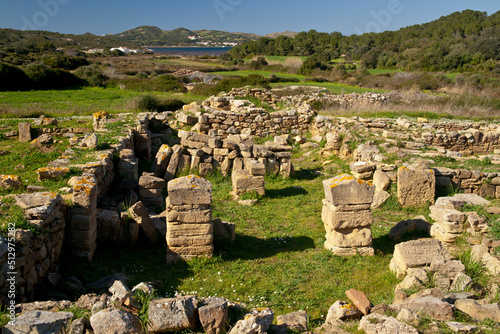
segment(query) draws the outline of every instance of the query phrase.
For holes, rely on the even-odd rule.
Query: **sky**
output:
[[[496,0],[473,1],[467,0],[356,0],[349,1],[343,0],[162,0],[123,0],[117,1],[95,0],[0,0],[0,28],[9,28],[23,30],[44,30],[62,33],[81,34],[88,32],[98,35],[115,34],[144,25],[156,26],[164,30],[170,30],[181,27],[193,30],[201,29],[253,33],[260,35],[276,32],[289,31],[301,32],[313,29],[322,32],[340,32],[345,35],[394,30],[407,26],[429,22],[454,12],[469,9],[484,11],[489,15],[500,10],[500,2]]]

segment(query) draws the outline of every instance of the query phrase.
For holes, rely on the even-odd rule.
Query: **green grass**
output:
[[[247,76],[251,74],[256,74],[264,76],[265,78],[269,78],[271,74],[274,74],[278,77],[285,78],[294,78],[298,79],[302,81],[306,78],[306,76],[293,74],[283,73],[277,73],[272,71],[256,70],[243,70],[239,71],[230,71],[212,72],[211,74],[217,75],[220,76]]]
[[[356,86],[352,86],[344,84],[336,83],[325,82],[321,83],[317,82],[302,82],[300,83],[270,83],[271,87],[276,88],[276,87],[297,86],[297,85],[304,86],[312,86],[326,88],[330,93],[339,94],[362,93],[368,92],[373,93],[383,93],[387,92],[386,90],[378,89],[364,88]]]
[[[124,90],[117,88],[88,88],[63,90],[43,91],[11,92],[0,92],[0,117],[37,117],[42,114],[53,117],[57,116],[88,115],[101,110],[105,110],[111,113],[129,112],[133,110],[130,102],[135,98],[144,95],[144,93],[130,90]],[[149,94],[156,96],[161,99],[178,98],[189,104],[194,101],[201,102],[206,98],[189,94],[162,92],[150,92]]]

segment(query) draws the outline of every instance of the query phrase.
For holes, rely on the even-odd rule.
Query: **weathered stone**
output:
[[[482,304],[477,301],[469,299],[460,299],[455,302],[455,307],[459,310],[465,313],[471,317],[476,320],[481,320],[490,319],[500,323],[500,307],[498,303],[492,304]]]
[[[372,204],[375,187],[366,182],[357,179],[347,174],[342,174],[334,178],[323,181],[323,185],[327,201],[334,205],[345,204]]]
[[[43,168],[38,168],[35,172],[37,173],[39,182],[40,181],[47,180],[53,180],[62,178],[66,176],[70,171],[70,169],[65,167],[41,167]]]
[[[419,316],[415,313],[407,308],[403,308],[398,314],[396,318],[399,321],[410,325],[417,326],[419,325]]]
[[[327,203],[324,203],[322,211],[322,220],[328,233],[330,233],[334,230],[339,230],[351,228],[357,228],[370,226],[372,224],[373,220],[372,212],[368,210],[348,212],[336,212],[331,210],[331,204]]]
[[[246,168],[252,176],[262,176],[266,174],[266,169],[265,165],[259,162],[254,160],[251,160],[247,163],[249,164],[245,164]]]
[[[404,235],[408,233],[419,232],[427,233],[428,234],[430,230],[431,224],[429,224],[424,216],[418,216],[409,220],[405,220],[401,221],[390,229],[388,236],[396,240],[400,240]]]
[[[195,204],[211,204],[212,185],[209,181],[198,176],[190,175],[189,176],[178,178],[169,182],[168,187],[169,200],[172,205]]]
[[[19,142],[29,142],[32,140],[31,131],[31,127],[30,123],[22,122],[24,123],[19,123],[18,127],[19,131]]]
[[[118,238],[121,227],[121,219],[116,210],[108,210],[98,209],[96,218],[97,222],[97,236],[98,242],[106,244],[110,243],[112,244],[118,242]]]
[[[308,316],[306,311],[298,311],[283,315],[277,316],[277,325],[282,327],[282,325],[291,330],[295,332],[303,332],[308,330]]]
[[[398,192],[398,202],[404,207],[420,207],[428,203],[434,204],[435,190],[435,177],[433,169],[421,169],[417,168],[413,169],[402,167],[398,169],[398,180],[397,184]]]
[[[403,276],[408,268],[421,267],[431,264],[433,260],[447,260],[451,259],[451,256],[443,245],[439,240],[427,238],[400,243],[395,246],[394,255],[389,268],[399,276]]]
[[[373,202],[371,205],[371,209],[376,209],[382,206],[391,196],[388,192],[381,190],[383,191],[376,192],[373,198]]]
[[[363,313],[351,304],[338,300],[329,308],[326,320],[328,322],[335,322],[335,320],[346,320],[359,317],[363,315]]]
[[[159,242],[160,238],[159,234],[158,234],[154,225],[150,217],[147,209],[141,201],[139,201],[129,208],[128,212],[131,218],[137,223],[148,239],[151,243],[155,244]]]
[[[19,176],[15,175],[0,175],[0,188],[7,189],[19,189],[23,187],[22,179]]]
[[[204,305],[198,309],[199,318],[202,326],[206,334],[217,334],[226,333],[229,323],[228,310],[229,310],[227,301],[223,298],[215,297],[204,299]]]
[[[461,233],[452,233],[448,232],[446,227],[442,227],[446,224],[439,223],[435,223],[431,225],[430,233],[431,237],[435,238],[444,243],[448,245],[452,244],[453,243],[461,237]]]
[[[399,321],[392,317],[381,315],[376,313],[372,313],[372,314],[364,316],[360,321],[358,329],[363,331],[367,334],[393,334],[397,333],[402,334],[418,334],[418,331],[416,329],[409,325]]]
[[[326,234],[326,238],[329,244],[332,246],[343,248],[363,247],[372,246],[372,235],[370,227],[362,227],[360,228],[355,228],[338,230],[334,230]]]
[[[436,221],[449,222],[454,222],[462,224],[465,222],[465,214],[462,212],[455,210],[437,206],[433,205],[434,206],[430,206],[431,215],[429,216],[432,218]],[[457,233],[462,232],[462,229],[458,229],[460,230],[454,231]]]
[[[73,317],[73,313],[67,312],[53,312],[36,310],[34,311],[30,311],[16,317],[14,324],[7,324],[3,329],[3,333],[8,334],[23,334],[28,333],[51,334],[62,334],[66,333],[66,329],[70,321]]]
[[[454,315],[453,310],[453,306],[435,297],[428,296],[412,299],[408,299],[400,303],[396,304],[392,304],[391,307],[399,311],[404,308],[406,308],[418,314],[423,314],[428,316],[434,319],[445,321],[452,320]]]
[[[131,290],[122,282],[117,279],[109,289],[112,294],[112,301],[116,301],[121,304],[138,309],[140,308],[140,304],[138,302],[133,296]]]
[[[434,272],[438,272],[443,275],[450,279],[454,279],[458,273],[465,273],[465,267],[460,260],[454,260],[434,259],[431,263],[429,267],[429,271]]]
[[[447,327],[453,332],[456,333],[474,333],[478,330],[478,326],[456,322],[446,322]]]
[[[91,326],[95,334],[142,334],[142,326],[138,317],[133,314],[114,308],[108,308],[91,315],[90,322]]]
[[[68,334],[86,334],[86,328],[90,328],[90,323],[88,319],[84,318],[79,318],[74,320],[71,324]]]
[[[479,196],[475,194],[470,193],[466,194],[456,194],[452,197],[455,199],[463,202],[469,205],[475,205],[488,206],[492,203],[490,201],[486,200],[480,196]]]
[[[165,188],[166,184],[164,180],[164,179],[157,177],[149,175],[144,175],[139,178],[139,186],[145,189],[161,189]]]
[[[193,296],[185,296],[187,297],[175,298],[170,298],[156,299],[150,302],[148,313],[148,331],[152,333],[158,333],[183,330],[187,329],[194,330],[196,327],[196,322],[198,306],[198,300]]]
[[[246,170],[237,170],[232,172],[232,177],[233,193],[236,195],[241,195],[245,193],[254,191],[261,195],[265,195],[265,181],[264,176],[253,176]]]
[[[267,308],[260,311],[255,309],[245,316],[243,320],[239,320],[235,325],[229,332],[229,334],[261,334],[266,333],[269,327],[272,323],[274,319],[274,314],[272,310]]]
[[[98,138],[95,133],[91,133],[93,134],[87,134],[83,139],[81,143],[81,144],[83,147],[92,148],[96,148],[98,144]]]
[[[454,291],[463,291],[469,289],[473,284],[473,280],[469,276],[462,272],[458,272],[460,273],[457,273],[452,282],[450,289]]]
[[[371,303],[363,292],[353,289],[349,289],[351,290],[346,291],[346,295],[361,312],[366,315],[369,314],[371,309],[372,305]]]

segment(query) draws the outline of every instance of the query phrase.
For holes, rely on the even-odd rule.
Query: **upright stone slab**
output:
[[[23,123],[19,123],[18,127],[19,133],[19,142],[29,142],[32,140],[31,131],[31,127],[30,123],[25,122]]]
[[[96,247],[97,231],[97,202],[98,190],[97,179],[93,176],[83,176],[77,178],[73,184],[73,205],[70,223],[69,234],[69,244],[72,256],[92,261]]]
[[[179,260],[200,256],[206,256],[211,257],[213,253],[213,229],[211,205],[212,189],[211,183],[207,180],[198,176],[190,175],[189,176],[178,178],[171,181],[167,184],[168,194],[166,203],[167,211],[167,263],[173,263]]]
[[[434,171],[426,166],[419,164],[414,164],[407,167],[402,167],[398,169],[398,177],[397,182],[398,200],[402,207],[422,207],[428,203],[433,204],[435,195],[435,183],[436,183]]]
[[[105,110],[94,113],[93,114],[93,129],[94,131],[98,131],[104,129],[107,122],[108,114]]]
[[[348,174],[342,174],[334,178],[323,181],[324,190],[326,199],[323,200],[322,220],[324,224],[326,232],[326,238],[325,247],[337,255],[346,256],[358,254],[363,255],[373,255],[371,226],[373,219],[370,207],[374,195],[375,187],[369,183],[358,179]]]

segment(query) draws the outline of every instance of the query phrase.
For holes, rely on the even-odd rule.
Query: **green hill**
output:
[[[212,44],[228,42],[229,43],[241,43],[258,39],[260,36],[254,34],[240,33],[235,33],[213,30],[198,30],[192,31],[183,27],[168,31],[165,31],[153,26],[142,26],[114,35],[115,38],[126,42],[137,44],[144,46],[159,46],[196,45],[199,43],[205,43]]]

